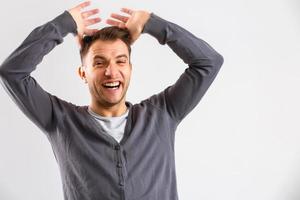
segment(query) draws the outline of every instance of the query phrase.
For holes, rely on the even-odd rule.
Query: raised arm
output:
[[[144,11],[135,11],[128,9],[121,9],[130,16],[123,16],[116,14],[112,14],[111,16],[115,20],[109,20],[107,23],[121,27],[127,27],[136,35],[135,39],[137,39],[141,32],[150,34],[158,40],[160,44],[166,44],[189,66],[180,77],[175,84],[169,87],[159,94],[155,95],[148,99],[152,104],[156,105],[161,109],[165,109],[175,121],[180,122],[199,102],[215,78],[223,62],[223,57],[218,53],[208,44],[181,27],[173,23],[167,21],[154,14],[150,14]]]
[[[47,54],[57,45],[63,42],[63,38],[69,33],[77,34],[91,34],[94,30],[87,29],[87,26],[94,24],[100,21],[100,18],[89,19],[87,18],[98,12],[94,10],[83,12],[81,10],[89,5],[89,2],[85,2],[65,12],[49,22],[39,27],[35,28],[18,48],[4,61],[0,67],[0,76],[2,84],[10,96],[23,112],[27,116],[39,127],[43,130],[47,132],[51,131],[55,126],[57,118],[55,117],[59,110],[54,108],[54,104],[62,103],[59,99],[45,91],[41,87],[34,78],[30,76],[31,72],[35,70],[38,64],[42,61],[43,57]]]
[[[181,27],[173,23],[167,21],[151,13],[151,16],[144,28],[143,32],[151,35],[157,39],[160,44],[166,44],[189,66],[180,77],[175,84],[169,87],[158,96],[159,102],[164,102],[167,110],[172,117],[179,122],[197,105],[215,78],[223,62],[223,57],[218,53],[208,44]]]

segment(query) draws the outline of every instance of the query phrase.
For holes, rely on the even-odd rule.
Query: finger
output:
[[[106,23],[113,26],[117,26],[121,28],[125,28],[125,24],[122,22],[110,19],[108,19],[107,18]]]
[[[115,19],[119,20],[125,23],[128,21],[129,17],[124,16],[117,14],[113,13],[112,15],[111,13],[111,17]]]
[[[90,5],[91,3],[91,1],[86,1],[82,3],[75,7],[81,9],[82,9]]]
[[[86,11],[81,13],[81,14],[83,18],[87,18],[98,13],[99,13],[99,9],[94,9],[92,10]]]
[[[130,15],[132,15],[134,11],[128,8],[122,8],[121,11]]]
[[[85,20],[84,23],[85,26],[90,26],[95,24],[101,21],[102,20],[98,17],[99,18],[94,18]]]

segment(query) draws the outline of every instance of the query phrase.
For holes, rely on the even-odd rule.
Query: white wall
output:
[[[300,200],[300,125],[299,121],[300,105],[299,87],[300,83],[300,2],[296,0],[188,0],[180,1],[162,0],[143,1],[139,0],[125,1],[118,0],[110,1],[93,0],[93,4],[103,10],[101,17],[106,18],[110,12],[116,11],[123,6],[152,11],[162,17],[181,25],[209,43],[224,56],[225,62],[217,78],[199,105],[179,126],[176,138],[176,160],[179,198],[185,200],[255,200]],[[4,89],[0,87],[0,200],[63,199],[59,170],[47,139],[39,129],[25,117],[9,98]],[[154,39],[144,34],[133,47],[133,58],[134,70],[128,99],[134,103],[160,91],[175,81],[186,67],[181,60],[176,57],[167,46],[160,46]],[[28,0],[26,1],[2,1],[0,16],[1,27],[0,48],[0,63],[23,41],[33,28],[50,20],[67,9],[80,2],[55,0],[49,1]],[[38,67],[37,71],[32,74],[46,90],[62,98],[79,105],[89,104],[89,91],[76,74],[76,67],[80,64],[77,47],[70,34],[62,44],[53,50]]]

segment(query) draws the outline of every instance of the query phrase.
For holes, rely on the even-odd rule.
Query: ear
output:
[[[85,81],[86,84],[87,82],[85,72],[85,67],[83,66],[79,66],[77,70],[77,72],[80,78]]]

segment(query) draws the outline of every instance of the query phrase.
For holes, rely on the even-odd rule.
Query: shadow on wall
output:
[[[9,192],[5,190],[1,185],[0,188],[0,200],[18,200],[13,194],[12,196],[12,192]]]
[[[286,200],[300,200],[300,171],[297,169],[300,169],[300,159],[298,156],[297,159],[297,163],[294,164],[294,165],[288,174],[289,178],[286,184],[284,184],[284,188],[286,188],[286,190],[285,194],[286,194],[283,199]]]

